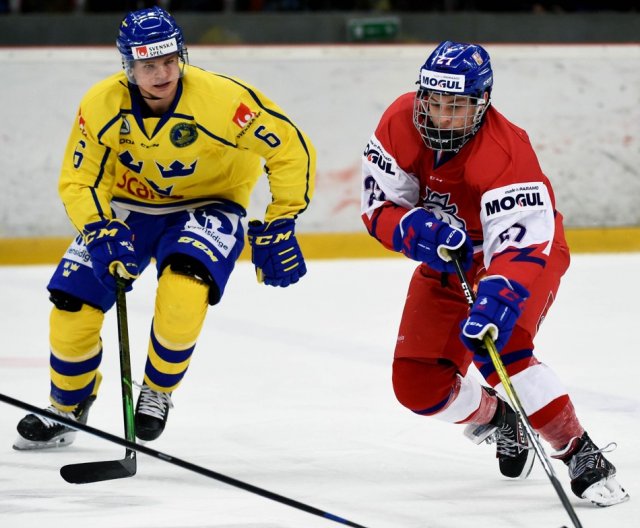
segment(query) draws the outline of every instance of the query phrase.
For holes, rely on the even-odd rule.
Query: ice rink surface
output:
[[[147,446],[372,528],[558,528],[571,523],[539,462],[528,481],[507,481],[499,475],[492,445],[475,446],[463,437],[461,427],[417,416],[397,404],[390,383],[390,368],[397,328],[413,263],[405,259],[308,261],[309,274],[295,287],[276,289],[257,285],[251,265],[242,261],[232,276],[222,303],[210,310],[187,376],[173,398],[174,404],[164,436]],[[326,528],[341,525],[140,454],[135,478],[84,485],[68,485],[58,474],[60,466],[71,463],[122,458],[125,449],[81,432],[69,448],[38,452],[17,452],[11,448],[23,411],[0,402],[0,528],[60,527],[65,528]],[[618,468],[618,480],[631,493],[631,502],[605,509],[595,508],[571,495],[565,466],[554,460],[553,465],[585,528],[637,527],[640,516],[640,348],[638,341],[640,289],[637,277],[640,255],[575,255],[556,302],[537,339],[538,357],[556,370],[568,388],[584,425],[599,446],[615,441],[619,447],[607,456]],[[44,408],[48,403],[48,302],[45,288],[52,266],[0,267],[0,392]],[[116,322],[114,310],[105,318],[103,384],[88,421],[92,426],[123,436]],[[156,281],[149,268],[128,297],[133,377],[141,382]]]

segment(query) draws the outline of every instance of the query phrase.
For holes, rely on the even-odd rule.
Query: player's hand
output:
[[[448,251],[458,250],[460,257],[461,264],[466,271],[470,268],[473,258],[473,245],[464,231],[439,220],[431,213],[422,208],[415,208],[403,216],[394,234],[394,247],[411,259],[425,263],[433,269],[440,272],[454,273],[456,270]]]
[[[529,291],[517,282],[498,275],[485,277],[479,282],[476,299],[470,310],[468,317],[461,323],[462,332],[460,337],[466,347],[475,353],[481,355],[488,354],[482,343],[484,335],[488,334],[494,342],[498,351],[502,349],[510,337],[516,322],[522,311],[525,300],[529,297]]]
[[[91,258],[94,274],[105,288],[112,291],[116,291],[116,283],[115,278],[116,274],[127,280],[128,284],[126,291],[131,291],[133,280],[139,276],[139,270],[134,248],[132,232],[122,220],[113,219],[100,221],[88,224],[83,228],[83,237]]]
[[[248,237],[252,250],[252,262],[255,266],[258,281],[263,282],[267,285],[285,287],[296,282],[306,274],[306,265],[294,232],[295,224],[294,219],[279,219],[267,224],[257,220],[249,221],[248,232]]]

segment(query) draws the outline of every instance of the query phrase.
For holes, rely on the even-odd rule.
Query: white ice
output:
[[[475,446],[463,437],[461,427],[414,415],[396,402],[390,383],[390,367],[398,323],[413,263],[402,259],[309,262],[309,273],[297,286],[279,290],[257,284],[250,263],[240,262],[231,279],[222,303],[211,310],[185,380],[177,392],[165,434],[150,447],[371,528],[555,528],[572,525],[539,462],[527,481],[507,481],[499,475],[492,446]],[[60,466],[71,463],[122,458],[125,449],[82,432],[69,448],[40,452],[17,452],[11,448],[22,410],[0,402],[0,528],[58,526],[62,528],[329,528],[338,524],[141,454],[136,477],[86,485],[68,485],[58,474]],[[640,348],[638,344],[640,254],[575,255],[556,302],[537,339],[539,357],[554,368],[568,387],[583,423],[598,444],[616,441],[619,447],[608,456],[618,468],[618,480],[632,494],[631,502],[605,509],[595,508],[570,494],[565,466],[553,460],[553,466],[585,528],[639,526],[640,513]],[[48,404],[48,302],[45,288],[52,266],[0,267],[0,390],[3,394],[43,407]],[[121,436],[123,432],[115,313],[109,312],[104,325],[104,382],[90,417],[90,425]],[[143,371],[155,285],[154,271],[148,269],[128,298],[133,374],[140,381]]]

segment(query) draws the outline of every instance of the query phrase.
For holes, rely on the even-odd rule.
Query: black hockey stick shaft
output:
[[[354,528],[366,528],[366,527],[320,509],[233,478],[181,459],[114,435],[104,431],[53,413],[0,393],[0,401],[39,415],[77,430],[82,431],[137,452],[142,453],[207,477],[294,508]]]
[[[125,289],[126,291],[127,282],[121,277],[116,277],[116,302],[118,329],[122,400],[124,421],[125,438],[131,442],[135,442],[135,431],[133,401],[132,382],[128,325],[128,320]],[[128,448],[126,456],[135,458],[135,451]]]
[[[582,525],[556,475],[552,467],[551,462],[533,428],[530,423],[519,397],[513,386],[509,375],[491,336],[487,332],[483,339],[483,343],[489,355],[497,374],[510,401],[518,415],[540,461],[560,500],[575,528],[582,528]],[[463,292],[470,307],[474,304],[475,295],[467,279],[461,262],[459,253],[452,250],[449,254],[455,267]]]
[[[135,443],[135,433],[130,356],[126,299],[126,280],[117,275],[116,280],[116,304],[118,331],[122,399],[125,437],[128,441]],[[71,464],[61,467],[60,472],[62,478],[68,482],[76,484],[82,484],[128,477],[135,475],[137,470],[136,451],[127,447],[124,459]]]

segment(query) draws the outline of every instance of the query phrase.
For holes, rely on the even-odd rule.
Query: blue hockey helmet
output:
[[[458,94],[477,97],[481,97],[485,91],[491,91],[493,83],[493,74],[489,55],[485,49],[479,45],[445,41],[438,45],[421,67],[419,82],[419,90],[432,90],[452,94]]]
[[[135,82],[132,75],[132,65],[134,60],[142,60],[155,58],[174,53],[178,54],[183,66],[188,63],[187,49],[185,45],[182,31],[171,14],[158,6],[131,12],[122,20],[116,42],[117,47],[121,55],[124,69],[130,81]]]
[[[421,67],[419,77],[414,109],[414,123],[421,134],[426,145],[434,150],[457,151],[479,130],[485,112],[490,103],[490,96],[493,84],[493,74],[489,55],[485,49],[478,45],[446,41],[439,44]],[[436,123],[444,120],[435,118],[433,111],[443,96],[454,96],[453,100],[448,101],[452,114],[448,115],[449,121],[457,120],[457,125],[445,126]],[[460,113],[463,108],[466,119],[463,123],[456,116]]]

